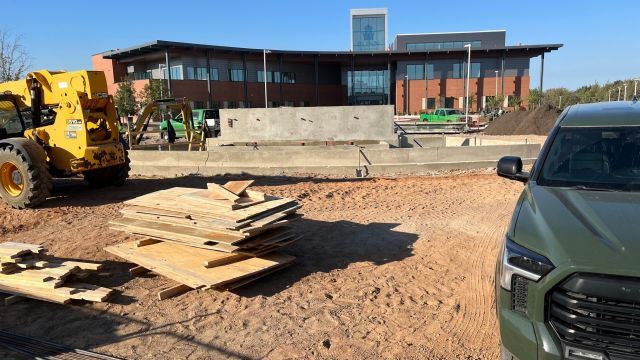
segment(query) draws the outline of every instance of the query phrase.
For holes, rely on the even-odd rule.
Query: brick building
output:
[[[110,93],[114,94],[118,83],[126,76],[132,77],[137,91],[152,79],[161,79],[167,82],[172,96],[190,98],[195,108],[265,107],[263,62],[266,58],[266,76],[269,107],[288,106],[318,106],[394,104],[397,113],[413,113],[437,107],[463,108],[468,54],[464,44],[471,44],[470,90],[472,111],[479,111],[494,95],[517,96],[526,101],[530,86],[529,67],[531,58],[542,56],[539,84],[541,88],[545,53],[560,49],[560,44],[506,46],[506,31],[397,35],[390,47],[380,48],[381,41],[386,41],[387,14],[385,9],[378,9],[384,11],[351,11],[352,51],[289,51],[254,49],[162,41],[155,41],[127,48],[103,52],[92,57],[93,69],[105,71]]]

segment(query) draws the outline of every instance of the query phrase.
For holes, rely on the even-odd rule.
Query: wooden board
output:
[[[201,265],[206,261],[216,260],[212,257],[224,258],[235,255],[220,253],[216,253],[211,251],[168,242],[164,242],[136,248],[135,241],[105,248],[109,252],[148,269],[154,272],[195,289],[204,287],[209,288],[236,281],[259,272],[289,263],[296,258],[281,254],[273,254],[259,258],[251,258],[212,268],[206,268]]]
[[[239,196],[243,193],[244,193],[247,188],[253,184],[254,180],[246,180],[242,181],[228,181],[223,187],[233,193]],[[207,185],[209,189],[209,184],[207,184]]]
[[[228,201],[234,202],[238,200],[240,196],[220,185],[213,183],[209,183],[207,186],[206,194],[208,194],[211,198],[215,198],[220,199],[220,198],[230,200]]]

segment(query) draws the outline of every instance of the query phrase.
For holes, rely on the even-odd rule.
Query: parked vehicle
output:
[[[192,109],[192,118],[193,120],[192,127],[197,128],[201,128],[205,122],[212,137],[217,137],[220,133],[219,109]],[[176,133],[176,138],[185,138],[185,127],[182,118],[182,114],[179,114],[170,120],[163,120],[160,125],[160,131],[168,131],[168,126],[167,122],[170,121]]]
[[[442,123],[451,122],[464,122],[465,120],[464,113],[463,113],[456,109],[448,108],[439,108],[434,110],[434,112],[429,114],[420,114],[420,122]]]
[[[518,201],[499,256],[496,271],[496,302],[501,341],[502,359],[608,359],[640,359],[640,220],[640,105],[636,102],[610,102],[570,106],[561,114],[530,173],[523,171],[522,159],[515,157],[503,157],[498,164],[497,175],[526,183]]]

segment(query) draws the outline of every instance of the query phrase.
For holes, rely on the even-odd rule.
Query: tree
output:
[[[521,103],[521,99],[519,96],[513,95],[514,96],[509,96],[508,102],[508,106],[513,108],[514,111],[518,109],[517,108]]]
[[[24,48],[21,41],[22,39],[20,35],[14,35],[7,31],[0,29],[0,82],[14,81],[23,77],[30,66],[31,66],[30,57],[28,53]]]
[[[493,96],[487,98],[487,105],[491,111],[496,111],[502,108],[502,106],[504,102],[504,96],[502,95],[498,95],[497,97]]]
[[[540,105],[542,100],[542,95],[539,89],[531,89],[528,96],[527,95],[527,100],[528,106],[530,110]]]
[[[123,81],[119,83],[118,88],[115,94],[114,99],[120,115],[128,116],[132,116],[136,114],[139,110],[139,106],[138,102],[136,98],[136,93],[132,81],[129,77],[125,77]]]
[[[150,79],[148,84],[145,85],[142,90],[140,96],[140,103],[142,107],[156,100],[169,97],[169,93],[168,89],[167,84],[164,80],[158,79]]]

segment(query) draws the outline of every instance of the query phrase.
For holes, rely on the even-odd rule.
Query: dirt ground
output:
[[[176,283],[152,274],[130,279],[127,270],[133,266],[102,250],[106,246],[130,240],[131,236],[109,229],[107,222],[119,216],[121,201],[153,191],[174,186],[206,187],[206,181],[223,182],[226,178],[132,179],[126,187],[91,190],[79,179],[57,180],[54,196],[42,209],[19,211],[0,206],[0,239],[45,244],[56,256],[107,261],[106,272],[93,278],[92,282],[119,290],[109,303],[59,305],[27,300],[8,306],[0,306],[0,329],[128,359],[186,359],[263,358],[274,359],[329,358],[369,359],[378,358],[427,359],[497,359],[498,339],[494,309],[493,276],[496,254],[522,185],[498,178],[489,170],[425,177],[384,178],[361,180],[308,178],[258,177],[257,187],[266,193],[296,198],[302,203],[305,217],[294,225],[306,237],[285,251],[299,258],[294,266],[230,293],[194,291],[165,301],[157,301],[157,292]],[[19,355],[0,350],[1,359],[22,359]]]

